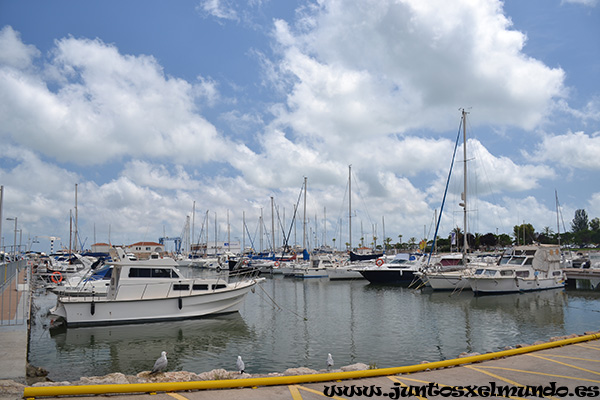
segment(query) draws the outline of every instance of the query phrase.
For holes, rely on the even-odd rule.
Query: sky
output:
[[[441,213],[439,236],[446,237],[453,228],[464,230],[460,196],[464,164],[461,113],[467,111],[467,231],[474,233],[512,233],[514,226],[529,222],[537,230],[568,231],[576,209],[585,209],[590,219],[600,216],[600,0],[407,0],[229,1],[225,0],[63,1],[0,0],[0,184],[4,188],[2,210],[2,245],[13,246],[16,216],[19,242],[32,251],[49,251],[50,237],[58,237],[55,246],[68,248],[76,223],[79,249],[98,242],[118,244],[182,237],[184,242],[237,241],[260,250],[285,241],[313,247],[325,244],[338,248],[365,243],[431,238]],[[446,202],[441,206],[450,170]],[[459,144],[451,165],[457,139]]]

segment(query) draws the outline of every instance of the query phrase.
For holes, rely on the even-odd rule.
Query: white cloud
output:
[[[578,4],[591,7],[594,7],[598,5],[598,0],[562,0],[561,3],[562,4],[569,3],[574,4]]]
[[[186,172],[182,166],[176,165],[172,174],[167,166],[163,165],[155,165],[139,160],[135,160],[126,164],[121,174],[124,177],[126,177],[138,185],[145,187],[161,189],[180,190],[193,190],[199,188],[199,183],[193,180],[193,178]]]
[[[600,170],[600,159],[597,154],[600,154],[600,132],[590,135],[583,132],[571,132],[561,135],[545,135],[534,154],[535,159],[541,161],[549,161],[570,168],[575,168],[589,170]]]
[[[565,100],[562,100],[557,103],[557,109],[571,115],[585,123],[589,121],[600,121],[600,97],[596,96],[589,101],[588,101],[582,109],[575,109],[571,108]]]
[[[34,58],[38,57],[40,54],[38,50],[33,46],[23,44],[19,33],[13,30],[12,26],[5,26],[0,32],[0,65],[4,65],[20,69],[26,69],[30,67]]]
[[[48,71],[56,78],[57,91],[49,90],[48,84],[30,72],[0,66],[0,100],[4,106],[0,111],[3,135],[10,135],[14,141],[54,158],[61,162],[72,162],[83,165],[95,165],[127,156],[144,157],[196,164],[218,160],[231,152],[232,145],[228,140],[220,137],[214,126],[197,113],[194,101],[202,96],[212,103],[218,98],[215,82],[201,78],[197,87],[181,79],[165,76],[160,66],[153,57],[121,55],[115,47],[96,40],[66,38],[56,42]]]
[[[393,2],[389,1],[355,2],[327,1],[309,9],[295,31],[283,21],[277,21],[274,33],[280,46],[282,58],[278,70],[294,77],[293,86],[288,97],[286,114],[278,116],[281,122],[292,127],[297,135],[330,135],[371,138],[392,133],[401,133],[413,128],[447,129],[450,123],[454,124],[456,109],[462,106],[476,106],[481,122],[506,124],[532,129],[545,118],[553,101],[564,95],[564,72],[560,69],[552,69],[522,52],[526,39],[524,34],[511,29],[511,21],[502,14],[501,2],[495,1],[428,2],[412,1]]]
[[[215,17],[219,19],[228,20],[238,21],[239,18],[235,9],[227,1],[223,0],[202,0],[197,8],[201,13]]]

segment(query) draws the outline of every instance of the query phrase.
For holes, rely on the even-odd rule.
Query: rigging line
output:
[[[494,204],[498,204],[498,200],[496,196],[496,191],[492,189],[491,182],[492,182],[489,176],[488,171],[484,166],[483,159],[481,156],[477,157],[478,153],[478,147],[474,146],[470,146],[470,149],[476,153],[474,159],[483,160],[477,165],[483,168],[471,168],[471,171],[475,171],[475,175],[481,169],[485,177],[485,183],[487,183],[487,188]],[[507,229],[503,222],[502,218],[499,218],[496,208],[494,206],[493,214],[496,225],[500,227],[503,232],[507,232]],[[472,128],[470,120],[468,120],[467,123],[469,128],[469,132],[472,133],[475,131]],[[474,139],[478,137],[474,135],[469,136]],[[475,180],[475,184],[477,184],[479,180]],[[474,199],[478,200],[477,195]],[[475,232],[475,230],[472,231]]]
[[[358,182],[355,178],[355,185],[359,194],[360,199],[362,200],[364,209],[368,219],[369,223],[371,223],[372,226],[374,223],[369,214],[364,197],[362,196],[362,192],[360,191],[360,187],[358,186]]]
[[[348,181],[346,181],[346,185],[344,194],[340,207],[336,221],[335,229],[334,232],[338,232],[336,231],[340,228],[340,224],[339,222],[343,217],[344,219],[348,216],[347,212],[347,208],[348,207],[344,208],[346,204],[346,196],[348,192]],[[340,238],[341,240],[341,236],[340,234]]]
[[[267,248],[269,248],[269,247],[273,249],[273,253],[275,253],[274,244],[271,247],[270,236],[268,233],[268,231],[267,227],[264,222],[264,219],[261,218],[262,227],[264,228],[263,235],[264,237],[266,234],[267,244]]]
[[[252,237],[248,229],[248,227],[245,221],[244,220],[244,224],[243,224],[247,234],[248,234],[248,237],[252,247],[255,251],[256,248],[252,239]]]
[[[307,318],[300,315],[294,311],[281,306],[268,294],[262,286],[263,285],[257,285],[263,292],[273,303],[276,306],[280,309],[285,310],[292,313],[293,314],[302,319],[307,322]]]
[[[304,183],[303,183],[300,191],[296,205],[294,208],[294,212],[290,226],[287,237],[285,243],[285,247],[288,247],[289,245],[288,241],[291,234],[292,228],[294,225],[296,217],[298,210],[299,203],[302,196],[304,187]],[[285,231],[284,234],[285,236]]]
[[[451,162],[450,169],[447,180],[444,194],[440,210],[440,214],[434,235],[433,242],[430,252],[428,257],[427,264],[429,264],[436,243],[440,222],[442,219],[443,210],[446,198],[448,187],[451,177],[453,166],[455,159],[456,153],[461,135],[461,127],[464,122],[462,117],[459,125],[458,132],[456,140],[453,154]],[[466,235],[466,231],[464,234]]]

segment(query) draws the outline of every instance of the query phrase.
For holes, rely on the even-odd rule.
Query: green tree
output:
[[[571,224],[572,232],[576,233],[584,231],[589,230],[588,215],[584,209],[579,209],[575,211],[575,216]]]
[[[481,246],[484,246],[487,250],[496,246],[498,242],[498,238],[492,233],[488,233],[480,237],[480,242]]]
[[[385,245],[385,248],[386,250],[390,248],[391,246],[391,240],[393,240],[389,237],[387,237],[387,239],[386,237],[384,241]]]
[[[600,218],[596,217],[591,220],[589,224],[592,231],[600,231]]]
[[[510,246],[512,242],[512,241],[511,237],[507,234],[503,233],[503,234],[498,235],[498,245],[503,247]]]
[[[532,244],[535,237],[534,234],[535,232],[534,227],[530,224],[522,224],[520,225],[515,225],[513,229],[513,235],[515,238],[515,244],[519,245],[520,244]]]
[[[411,249],[413,249],[416,243],[416,238],[414,237],[412,237],[410,238],[408,243]]]
[[[554,233],[550,227],[546,226],[542,231],[542,232],[537,235],[537,239],[540,243],[545,244],[549,244],[556,243],[556,241],[554,237],[553,239]]]

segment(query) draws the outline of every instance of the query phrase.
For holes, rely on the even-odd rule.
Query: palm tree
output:
[[[416,239],[415,237],[411,237],[409,240],[408,245],[409,243],[410,248],[414,248],[414,247],[416,243]]]

